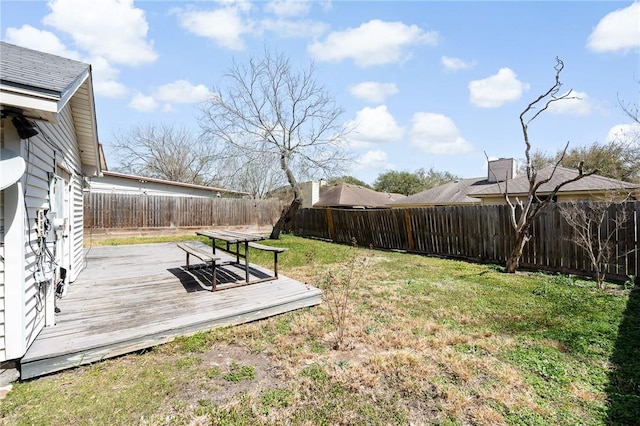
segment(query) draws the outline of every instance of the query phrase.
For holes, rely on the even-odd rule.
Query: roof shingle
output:
[[[634,184],[594,174],[568,184],[562,187],[561,192],[596,192],[620,190],[629,190],[640,189],[639,185]],[[469,195],[480,197],[502,195],[507,185],[509,195],[523,195],[528,193],[529,189],[529,183],[526,174],[507,181],[508,183],[494,184],[479,188],[469,192]],[[539,188],[538,193],[542,195],[546,193],[550,193],[558,184],[578,176],[578,170],[562,167],[558,167],[550,181],[544,184]],[[548,178],[553,171],[553,167],[548,167],[538,171],[538,181]]]
[[[90,67],[88,64],[54,55],[18,46],[4,42],[0,42],[0,82],[5,85],[60,97],[64,96],[66,90],[73,86],[78,79],[83,77]]]
[[[399,197],[397,194],[382,193],[370,189],[355,185],[347,184],[338,184],[321,191],[320,197],[318,202],[314,204],[314,207],[348,207],[381,208],[386,208]]]

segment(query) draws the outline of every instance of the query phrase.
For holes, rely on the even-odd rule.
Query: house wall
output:
[[[83,180],[81,159],[72,118],[70,107],[66,105],[61,114],[62,118],[59,124],[55,125],[46,123],[38,124],[50,141],[54,141],[57,146],[55,157],[55,166],[51,171],[66,179],[69,192],[69,203],[67,215],[69,219],[65,231],[67,248],[70,260],[68,281],[73,282],[84,267],[83,240]]]
[[[216,196],[217,192],[210,189],[200,189],[191,187],[165,184],[121,177],[104,175],[104,176],[91,178],[90,183],[90,188],[91,192],[101,192],[131,194],[164,195],[192,197],[205,197],[210,198]]]
[[[1,337],[5,339],[5,351],[1,360],[21,358],[45,324],[51,325],[55,324],[54,305],[54,283],[57,279],[53,272],[55,263],[61,263],[59,258],[55,262],[45,252],[38,237],[36,219],[39,209],[50,209],[50,199],[49,195],[51,176],[62,169],[70,172],[70,186],[74,188],[73,195],[68,208],[75,215],[79,213],[79,218],[74,217],[60,233],[59,244],[55,244],[52,230],[47,233],[47,248],[57,258],[60,251],[53,249],[64,246],[71,255],[67,265],[69,278],[74,278],[82,267],[82,197],[80,156],[70,111],[68,105],[61,113],[60,123],[56,125],[40,122],[36,123],[40,133],[28,140],[20,140],[11,122],[5,119],[3,133],[6,147],[22,154],[27,166],[27,171],[19,181],[3,191],[4,243],[5,247],[4,282],[0,291],[4,296],[4,330]],[[44,280],[35,277],[44,270]]]
[[[4,220],[4,191],[0,191],[0,360],[6,360],[5,345],[5,334],[4,330],[5,326],[5,307],[4,290],[5,284],[4,271],[5,259],[4,230],[5,229]],[[4,132],[0,131],[0,148],[4,148]]]
[[[596,201],[623,201],[627,199],[627,195],[612,196],[611,192],[594,192],[586,193],[561,193],[557,195],[556,200],[558,202],[565,202],[589,200]],[[482,205],[501,205],[506,203],[503,197],[499,196],[500,197],[482,197]],[[516,197],[511,196],[512,200]]]

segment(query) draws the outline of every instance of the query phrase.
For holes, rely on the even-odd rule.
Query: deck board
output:
[[[276,280],[211,292],[209,268],[184,271],[185,255],[173,242],[126,246],[93,247],[86,253],[87,267],[58,302],[61,312],[56,315],[56,325],[42,330],[21,361],[21,379],[27,379],[143,349],[170,341],[179,336],[224,326],[239,324],[318,304],[321,299],[321,290],[282,275]],[[234,279],[244,277],[244,270],[230,264],[219,269],[218,288],[222,288]],[[269,270],[252,264],[250,269],[252,277],[271,275]]]

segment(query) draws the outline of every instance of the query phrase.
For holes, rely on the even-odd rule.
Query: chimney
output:
[[[492,183],[497,182],[502,182],[508,179],[513,179],[516,175],[516,161],[512,158],[501,158],[497,160],[493,160],[488,162],[488,172],[487,181]]]

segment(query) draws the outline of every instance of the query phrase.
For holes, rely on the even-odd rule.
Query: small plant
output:
[[[221,369],[217,366],[207,370],[206,369],[205,376],[210,379],[217,377],[221,375]]]
[[[572,202],[559,204],[560,211],[564,219],[573,230],[574,234],[572,241],[586,253],[595,274],[597,288],[603,291],[606,287],[605,278],[615,260],[623,258],[636,250],[626,251],[619,251],[617,240],[619,233],[629,225],[630,215],[624,204],[626,200],[618,201],[619,195],[613,193],[608,195],[608,199],[601,202]]]
[[[207,333],[197,333],[191,336],[183,337],[179,337],[175,339],[176,344],[178,345],[182,353],[199,353],[203,352],[208,348],[210,344],[209,339]]]
[[[369,325],[365,327],[364,332],[368,335],[375,334],[373,333],[377,332],[377,327],[376,327],[372,325]]]
[[[234,382],[239,382],[243,380],[253,380],[256,376],[255,372],[255,368],[251,366],[243,366],[235,362],[233,362],[230,367],[230,371],[222,377],[227,381]]]
[[[265,409],[265,414],[268,414],[269,409],[276,409],[285,408],[289,406],[293,395],[292,392],[284,389],[273,389],[265,391],[261,394],[260,401]]]
[[[336,362],[336,366],[341,369],[344,369],[348,367],[349,361],[347,360],[340,360]]]
[[[300,374],[300,376],[309,378],[316,383],[320,383],[325,382],[328,378],[327,374],[321,366],[317,364],[311,364],[303,369]]]
[[[334,334],[333,349],[337,350],[344,346],[345,331],[349,323],[348,318],[349,308],[352,302],[352,297],[358,286],[360,280],[369,265],[369,259],[364,256],[358,256],[354,254],[344,262],[334,267],[323,275],[319,281],[319,286],[323,290],[325,301],[329,309],[331,322],[334,328]],[[356,251],[357,242],[352,238],[352,245]]]
[[[176,366],[177,367],[183,369],[187,369],[192,367],[193,366],[201,364],[203,360],[199,357],[193,356],[187,356],[176,360],[175,364]]]
[[[550,279],[550,283],[557,285],[563,285],[569,287],[574,286],[575,284],[575,278],[572,277],[568,275],[558,274],[557,275],[553,275]]]
[[[634,274],[626,276],[629,278],[625,281],[624,285],[624,289],[632,289],[636,284],[636,275],[632,275]]]

